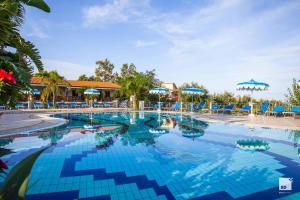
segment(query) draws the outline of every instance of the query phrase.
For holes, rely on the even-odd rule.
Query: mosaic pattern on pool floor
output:
[[[278,198],[287,199],[298,199],[300,195],[300,164],[298,154],[297,132],[280,131],[273,129],[251,129],[241,126],[233,126],[200,122],[178,115],[139,114],[135,115],[124,113],[119,114],[107,113],[103,114],[95,114],[90,121],[90,115],[80,115],[76,114],[60,116],[72,119],[69,124],[61,129],[68,129],[62,137],[49,137],[51,146],[41,154],[34,164],[30,174],[26,199],[158,199],[274,199]],[[238,149],[235,142],[239,139],[262,139],[269,143],[270,149],[266,151],[253,151]],[[278,185],[279,177],[294,177],[292,193],[279,194]],[[82,126],[90,122],[95,126],[117,128],[96,132],[82,132]],[[9,163],[15,155],[10,154],[3,157]],[[58,133],[56,129],[52,134]]]

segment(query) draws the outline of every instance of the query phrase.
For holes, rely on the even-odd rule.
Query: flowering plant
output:
[[[6,83],[11,84],[16,84],[16,79],[14,77],[12,72],[7,73],[5,70],[1,69],[0,70],[0,80]]]

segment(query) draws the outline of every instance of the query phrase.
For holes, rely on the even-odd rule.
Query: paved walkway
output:
[[[206,113],[204,114],[194,113],[190,115],[197,119],[200,119],[212,122],[230,123],[243,124],[253,127],[254,126],[265,127],[276,128],[285,129],[300,130],[300,120],[299,118],[295,119],[291,117],[281,117],[263,116],[265,115],[252,117],[246,116],[241,116],[222,114],[210,114]]]
[[[91,112],[91,110],[91,109],[58,109],[56,110],[43,110],[21,111],[4,111],[0,112],[0,126],[0,134],[8,134],[18,132],[25,132],[29,130],[34,130],[53,127],[60,125],[66,122],[64,119],[59,119],[48,116],[52,113],[67,112]],[[289,129],[300,130],[300,119],[296,119],[289,117],[284,118],[282,117],[273,117],[259,116],[255,117],[243,116],[228,115],[218,114],[212,114],[188,113],[184,113],[192,116],[195,118],[204,120],[212,122],[245,124],[249,126],[256,126],[276,128]],[[126,109],[111,109],[95,108],[97,109],[92,109],[92,111],[96,112],[111,111],[129,111]]]

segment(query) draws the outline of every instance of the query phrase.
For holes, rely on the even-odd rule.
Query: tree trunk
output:
[[[53,103],[53,107],[55,108],[56,107],[55,104],[55,94],[53,92],[53,101],[52,99]]]
[[[132,95],[134,96],[133,106],[133,110],[137,110],[137,106],[138,108],[137,103],[137,99],[136,94]]]

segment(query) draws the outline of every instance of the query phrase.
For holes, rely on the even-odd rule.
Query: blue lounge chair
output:
[[[173,104],[170,109],[172,111],[179,111],[181,108],[181,102],[177,102]]]
[[[215,105],[212,105],[211,110],[213,112],[219,112],[221,110],[221,106],[217,104],[213,104]]]
[[[263,114],[267,112],[269,108],[269,102],[263,102],[260,107],[261,108],[257,111],[257,115],[259,113]]]
[[[25,104],[22,102],[17,102],[15,107],[18,109],[25,109]]]
[[[71,108],[77,108],[81,106],[76,102],[71,102],[70,105]]]
[[[277,116],[279,115],[284,113],[283,112],[285,111],[285,106],[281,105],[277,105],[279,106],[273,106],[275,107],[271,110],[273,111],[268,111],[264,114],[271,116],[270,115],[274,114],[272,115]]]
[[[103,106],[104,108],[108,108],[112,106],[111,105],[110,102],[103,102]]]
[[[82,102],[81,105],[82,108],[85,108],[89,107],[89,104],[86,102]]]
[[[54,107],[53,101],[48,101],[48,108]]]
[[[283,115],[286,116],[291,115],[293,117],[297,116],[296,115],[296,114],[300,114],[300,106],[292,106],[289,112],[283,112]]]
[[[228,104],[230,105],[225,105],[222,111],[224,112],[222,113],[228,112],[226,113],[231,113],[234,107],[234,105],[232,104]]]
[[[93,102],[93,107],[100,107],[101,105],[101,103],[99,102]]]
[[[62,102],[57,102],[57,106],[60,108],[67,108],[68,106],[65,102],[61,101]]]
[[[198,106],[195,108],[200,111],[204,109],[206,105],[206,102],[200,102]]]
[[[192,103],[191,103],[187,106],[187,110],[193,111],[191,110],[196,110],[196,105]]]
[[[44,108],[44,104],[41,102],[35,102],[34,103],[33,102],[34,108],[39,109]]]
[[[249,105],[245,105],[240,109],[237,111],[240,113],[246,112],[250,113],[251,111],[251,106]]]
[[[4,105],[0,105],[0,109],[5,110],[6,108],[6,106]]]

